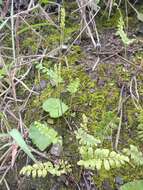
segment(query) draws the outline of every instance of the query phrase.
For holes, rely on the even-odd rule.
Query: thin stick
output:
[[[118,114],[120,111],[120,119],[118,128],[116,136],[115,145],[115,149],[117,152],[118,146],[120,135],[121,127],[122,123],[123,111],[123,94],[124,86],[123,84],[120,94],[120,96],[118,110]]]

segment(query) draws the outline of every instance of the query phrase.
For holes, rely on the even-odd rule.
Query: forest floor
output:
[[[99,35],[100,43],[97,48],[94,47],[91,39],[88,35],[83,37],[82,34],[77,38],[80,32],[80,15],[78,11],[73,13],[78,7],[74,0],[63,4],[66,11],[66,16],[63,24],[65,28],[61,31],[62,13],[54,12],[56,8],[46,3],[39,7],[36,5],[24,4],[18,5],[18,1],[14,1],[13,11],[9,11],[6,6],[1,17],[0,34],[1,38],[0,43],[0,121],[0,134],[10,134],[11,136],[0,136],[0,190],[99,190],[119,190],[120,186],[127,182],[143,178],[142,166],[134,166],[134,163],[130,163],[119,168],[113,168],[109,171],[104,168],[99,171],[95,169],[87,169],[86,167],[77,165],[77,162],[82,158],[78,150],[81,145],[76,137],[75,132],[86,123],[81,119],[86,115],[88,122],[88,128],[87,132],[96,138],[99,138],[102,142],[100,148],[105,149],[114,150],[118,153],[122,153],[123,148],[128,148],[132,145],[137,146],[137,153],[142,154],[143,149],[142,144],[143,139],[139,132],[138,126],[143,122],[143,47],[143,31],[137,28],[143,25],[134,18],[130,16],[132,28],[129,21],[129,30],[128,34],[129,38],[136,39],[129,46],[125,45],[116,33],[117,28],[111,25],[118,19],[116,9],[112,12],[111,19],[106,22],[103,15],[104,22],[97,17],[97,27]],[[33,165],[32,157],[26,156],[27,153],[16,135],[12,136],[12,129],[17,129],[26,143],[30,149],[36,160],[44,162],[48,160],[55,164],[62,159],[70,163],[72,170],[57,177],[50,174],[43,178],[37,178],[27,177],[19,174],[20,170],[27,164]],[[51,141],[44,150],[39,148],[40,145],[33,140],[30,135],[30,128],[35,121],[46,123],[62,137],[62,145],[55,149],[56,152],[53,152],[54,143]],[[68,107],[67,111],[59,117],[51,117],[51,112],[43,110],[43,104],[49,97],[56,98],[60,98]],[[41,133],[33,138],[41,140]]]

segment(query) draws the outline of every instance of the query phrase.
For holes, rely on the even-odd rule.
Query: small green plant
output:
[[[80,85],[80,83],[79,79],[76,79],[70,83],[67,87],[67,91],[71,93],[71,94],[75,94],[77,92]]]
[[[115,129],[117,129],[119,121],[119,119],[116,114],[115,112],[109,111],[102,114],[102,119],[101,121],[97,123],[96,132],[96,136],[100,137],[101,139],[105,139],[105,137],[110,136],[112,135],[112,131]]]
[[[59,99],[57,98],[49,98],[44,102],[42,108],[43,106],[44,111],[48,112],[50,115],[50,117],[54,118],[58,118],[62,116],[68,109],[68,106]]]
[[[45,74],[49,77],[49,81],[50,80],[52,85],[54,86],[58,86],[58,84],[63,82],[63,80],[61,76],[60,77],[60,72],[55,64],[54,69],[49,68],[51,69],[49,69],[45,67],[40,63],[41,64],[37,64],[36,67],[41,73]]]
[[[30,126],[29,132],[29,136],[32,140],[33,144],[34,144],[42,151],[44,151],[49,145],[59,143],[63,144],[62,143],[62,139],[54,129],[47,126],[47,124],[45,123],[41,124],[43,123],[36,121]]]
[[[123,17],[120,10],[119,11],[120,15],[117,26],[117,30],[116,34],[120,36],[121,39],[125,46],[126,45],[127,46],[134,42],[134,39],[129,39],[127,35],[124,30],[125,25],[123,19]]]
[[[116,168],[120,167],[125,164],[129,162],[129,160],[128,156],[118,153],[114,152],[116,151],[111,151],[108,149],[104,148],[100,148],[97,146],[99,146],[101,142],[98,138],[97,140],[93,135],[88,134],[87,128],[87,124],[88,120],[84,114],[83,119],[83,123],[81,124],[81,128],[80,128],[75,132],[77,140],[78,140],[79,144],[79,152],[81,156],[82,159],[77,163],[78,165],[83,166],[87,169],[90,169],[95,170],[95,169],[99,170],[103,168],[106,170],[110,170],[112,168]]]
[[[130,159],[134,165],[139,166],[143,165],[143,153],[139,151],[137,147],[133,145],[132,146],[131,144],[129,149],[123,149],[123,153],[127,155]]]
[[[79,142],[79,144],[84,146],[84,145],[89,147],[93,147],[96,146],[101,143],[101,141],[93,136],[93,135],[88,134],[87,123],[88,125],[88,119],[84,113],[82,116],[82,120],[83,120],[81,124],[81,126],[75,133],[76,137]]]
[[[118,168],[125,164],[129,162],[129,158],[126,156],[122,154],[117,153],[114,151],[110,151],[109,149],[99,148],[95,149],[95,150],[91,147],[89,148],[81,146],[80,149],[80,153],[82,158],[83,159],[78,162],[78,165],[84,166],[86,169],[90,169],[95,170],[95,169],[99,170],[103,168],[108,171],[109,170],[112,168]]]
[[[100,143],[102,142],[98,139],[97,139],[92,135],[88,134],[86,130],[81,128],[80,128],[75,132],[76,136],[76,137],[79,142],[79,144],[84,146],[84,145],[88,147],[92,147],[96,146]]]
[[[79,146],[80,144],[79,150],[82,160],[78,161],[78,165],[84,166],[86,169],[90,169],[94,170],[95,169],[100,170],[104,165],[105,170],[109,170],[112,168],[116,168],[121,166],[130,161],[128,157],[121,154],[114,152],[116,151],[111,151],[108,149],[101,148],[97,148],[97,145],[101,142],[93,136],[86,133],[87,132],[82,130],[84,129],[79,129],[76,134],[76,137],[79,141]]]
[[[28,176],[32,175],[32,178],[39,177],[46,177],[48,174],[49,173],[53,175],[54,176],[59,176],[63,174],[65,174],[71,171],[71,167],[65,160],[65,163],[62,159],[58,164],[53,164],[53,163],[49,161],[44,163],[38,162],[40,163],[35,163],[33,166],[29,165],[22,168],[20,172],[20,174]]]

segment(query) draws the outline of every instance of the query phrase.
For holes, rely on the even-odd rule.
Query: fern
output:
[[[98,145],[101,141],[98,139],[97,139],[93,136],[87,133],[84,129],[80,128],[75,132],[77,140],[79,140],[79,144],[82,145],[84,145],[88,147],[93,147]]]
[[[54,164],[48,161],[49,162],[42,163],[40,162],[33,165],[32,166],[30,165],[25,166],[21,169],[20,174],[28,176],[32,176],[32,178],[39,177],[46,177],[48,173],[52,174],[54,176],[59,176],[63,174],[65,174],[71,171],[71,167],[65,160],[65,163],[62,159],[59,164]]]
[[[79,142],[80,145],[84,145],[88,147],[92,147],[96,146],[101,143],[101,141],[93,136],[93,135],[88,134],[87,126],[88,120],[86,116],[86,115],[83,114],[82,116],[83,122],[81,123],[81,127],[75,132],[76,138]]]
[[[130,162],[137,166],[139,166],[143,165],[143,153],[139,151],[137,147],[131,144],[129,149],[123,149],[122,153],[118,153],[114,151],[110,151],[109,149],[104,148],[100,148],[96,147],[98,146],[100,141],[97,141],[97,140],[94,136],[87,134],[87,132],[82,129],[78,129],[78,130],[76,133],[76,137],[79,141],[79,152],[81,156],[81,159],[77,164],[86,168],[87,169],[95,170],[95,169],[99,170],[103,168],[108,171],[109,170],[113,168],[118,168]]]
[[[112,130],[116,129],[118,127],[119,119],[116,114],[115,112],[109,111],[102,114],[102,116],[101,121],[97,123],[96,130],[96,136],[101,137],[99,138],[104,139],[108,136],[111,136],[112,134]]]
[[[95,168],[99,170],[104,166],[105,170],[109,170],[114,167],[119,167],[129,161],[128,157],[121,154],[117,153],[114,151],[110,151],[109,149],[105,149],[97,148],[97,146],[102,142],[98,139],[97,139],[93,136],[87,133],[84,129],[81,128],[77,130],[76,135],[77,140],[79,140],[79,152],[81,156],[82,160],[81,159],[78,163],[78,165],[84,166],[86,169],[90,169],[94,170]]]
[[[41,73],[46,74],[48,75],[46,76],[48,76],[50,80],[52,85],[54,86],[58,86],[58,84],[63,82],[63,81],[62,77],[61,77],[59,72],[57,66],[55,65],[54,69],[49,68],[51,69],[49,69],[43,66],[42,64],[38,64],[37,66],[36,64],[36,67]]]
[[[120,15],[117,26],[117,30],[116,34],[119,35],[123,43],[128,46],[130,44],[134,42],[134,39],[129,39],[127,35],[124,31],[124,24],[123,17],[120,11],[119,10],[120,14]]]
[[[143,153],[139,151],[137,147],[133,145],[132,146],[131,144],[129,149],[124,149],[123,151],[129,158],[130,156],[130,158],[133,163],[134,164],[138,166],[143,165]]]
[[[67,91],[71,93],[71,94],[75,94],[78,90],[80,83],[79,79],[76,79],[70,83],[67,87]]]
[[[106,170],[110,170],[112,168],[117,168],[129,162],[129,160],[128,156],[118,153],[117,153],[114,151],[110,151],[109,149],[103,148],[98,148],[98,144],[99,146],[101,143],[101,141],[93,136],[93,135],[88,134],[87,128],[87,124],[88,120],[86,116],[84,114],[83,117],[83,121],[80,128],[75,132],[76,136],[76,138],[79,142],[79,152],[81,156],[82,159],[77,163],[78,165],[83,166],[87,169],[90,169],[95,170],[95,169],[99,170],[103,168]]]
[[[87,169],[91,169],[93,170],[95,169],[99,170],[104,167],[105,170],[110,170],[112,168],[116,168],[120,167],[130,161],[128,157],[121,154],[114,152],[116,151],[111,151],[108,149],[104,149],[98,148],[95,150],[91,149],[93,148],[88,149],[87,147],[80,147],[80,153],[82,158],[83,159],[78,162],[78,165],[82,165],[83,166]]]

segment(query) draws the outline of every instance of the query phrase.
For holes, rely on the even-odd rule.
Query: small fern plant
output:
[[[133,145],[130,145],[130,148],[123,149],[123,153],[127,155],[135,166],[142,166],[143,164],[143,153],[140,151],[139,151],[137,147]]]
[[[127,35],[127,33],[125,33],[124,28],[125,28],[125,24],[124,23],[122,14],[120,10],[118,8],[120,15],[117,26],[117,30],[116,34],[119,35],[124,45],[127,46],[134,42],[134,39],[129,39]]]
[[[58,86],[59,83],[63,83],[63,80],[61,76],[60,77],[60,72],[58,68],[57,69],[57,65],[54,66],[54,69],[49,68],[51,69],[49,69],[42,65],[44,64],[41,63],[36,65],[36,69],[38,69],[41,73],[46,74],[51,82],[52,85],[54,86]]]
[[[48,173],[53,175],[54,176],[59,176],[63,174],[65,174],[71,171],[71,165],[68,164],[67,161],[65,161],[61,160],[58,164],[54,164],[51,162],[50,161],[42,163],[43,162],[36,163],[31,166],[31,165],[24,166],[21,170],[20,173],[21,175],[32,176],[32,178],[40,177],[44,177],[43,178],[47,176],[48,174]]]
[[[70,83],[67,87],[67,91],[70,92],[71,95],[76,93],[78,91],[80,84],[80,80],[78,78],[76,79]]]
[[[78,139],[79,145],[79,152],[81,156],[81,160],[76,163],[81,166],[82,166],[87,169],[96,170],[94,169],[101,170],[103,167],[105,170],[109,170],[112,168],[117,168],[129,162],[129,160],[128,156],[118,153],[114,152],[116,151],[111,151],[108,149],[104,148],[100,148],[99,146],[101,143],[101,141],[93,136],[93,135],[88,134],[87,125],[88,120],[87,119],[85,115],[84,115],[83,119],[83,123],[82,123],[80,128],[75,132],[76,136],[77,141]]]

